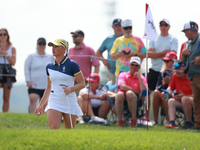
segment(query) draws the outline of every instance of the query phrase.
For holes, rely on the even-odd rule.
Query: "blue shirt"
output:
[[[115,60],[112,60],[111,58],[110,51],[116,38],[120,37],[121,36],[112,35],[108,37],[104,40],[99,49],[102,53],[106,50],[108,51],[108,57],[107,55],[109,66],[110,64],[110,68],[109,71],[113,74],[115,74],[115,70],[116,68],[115,64]]]

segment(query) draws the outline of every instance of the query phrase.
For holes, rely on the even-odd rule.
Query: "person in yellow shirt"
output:
[[[141,39],[142,38],[136,37],[138,36],[133,36],[132,31],[132,20],[126,19],[128,20],[123,20],[121,24],[122,26],[122,31],[124,35],[120,37],[117,38],[113,44],[113,45],[110,52],[112,60],[116,60],[116,69],[115,73],[116,77],[116,82],[117,84],[118,77],[121,72],[128,72],[129,70],[129,62],[131,57],[133,56],[137,56],[141,58],[142,61],[144,57],[145,59],[146,53],[146,49]]]

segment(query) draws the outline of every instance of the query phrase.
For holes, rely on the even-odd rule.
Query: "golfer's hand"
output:
[[[182,55],[188,56],[189,55],[191,50],[189,49],[185,49],[182,51]]]
[[[192,59],[191,63],[194,63],[194,65],[200,65],[200,56],[198,56],[193,60]]]
[[[39,106],[35,109],[35,115],[40,116],[42,113],[43,107]]]
[[[61,87],[64,89],[64,92],[66,96],[70,94],[71,91],[70,88],[65,87]]]

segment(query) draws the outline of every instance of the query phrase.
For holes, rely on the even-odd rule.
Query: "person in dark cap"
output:
[[[49,54],[48,55],[45,51],[46,46],[46,42],[45,38],[41,38],[43,37],[37,39],[37,49],[35,53],[29,54],[25,61],[24,69],[25,75],[25,79],[28,89],[28,91],[30,102],[28,110],[29,113],[34,113],[38,99],[40,100],[42,97],[44,93],[45,89],[47,85],[46,74],[46,68],[47,64],[52,63],[54,59],[53,55]]]
[[[115,68],[116,70],[115,63],[116,62],[111,59],[110,51],[112,47],[113,43],[115,40],[117,38],[123,35],[122,31],[121,22],[122,20],[118,18],[117,18],[113,20],[112,27],[114,31],[114,34],[110,36],[107,37],[103,42],[99,48],[96,53],[97,57],[99,57],[99,61],[100,59],[103,63],[105,67],[106,66],[109,71],[107,71],[108,82],[109,81],[111,80],[114,85],[115,83]],[[105,59],[103,55],[104,51],[106,51],[106,49],[108,53],[107,55],[107,59]]]
[[[187,38],[189,40],[187,49],[184,49],[181,55],[181,60],[186,63],[186,67],[184,72],[187,73],[188,77],[191,82],[191,87],[193,92],[194,104],[194,111],[195,121],[195,125],[194,129],[200,129],[200,87],[200,35],[198,32],[198,25],[197,23],[193,21],[190,21],[184,24],[184,29],[182,30]]]
[[[90,75],[92,66],[94,66],[94,72],[97,73],[99,72],[99,68],[100,64],[98,58],[97,58],[95,53],[93,49],[90,47],[84,44],[83,41],[85,36],[84,32],[80,30],[76,30],[75,32],[71,32],[73,40],[73,42],[75,45],[75,46],[69,49],[69,52],[68,57],[73,60],[76,61],[82,71],[83,74],[85,79]],[[92,63],[91,61],[92,58]],[[91,69],[90,67],[91,65]]]
[[[187,76],[188,75],[184,73],[185,67],[185,63],[180,60],[177,60],[173,65],[173,67],[171,67],[175,69],[175,73],[173,75],[169,85],[167,89],[172,97],[168,100],[168,110],[170,122],[168,122],[170,123],[165,125],[165,128],[173,128],[177,129],[179,128],[175,123],[175,118],[176,108],[183,108],[184,113],[186,118],[185,125],[181,128],[186,129],[193,127],[192,118],[192,112],[193,102],[192,91],[190,86],[190,82]]]

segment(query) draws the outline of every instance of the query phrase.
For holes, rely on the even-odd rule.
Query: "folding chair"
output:
[[[118,121],[117,118],[116,114],[114,112],[115,104],[114,106],[115,100],[116,99],[110,99],[108,96],[108,90],[113,90],[119,87],[117,86],[119,85],[109,85],[102,83],[100,84],[103,86],[102,90],[107,94],[107,98],[109,102],[111,105],[111,111],[107,121],[108,125],[110,123],[112,124]],[[141,98],[143,97],[141,96],[146,96],[146,89],[142,91],[139,96],[139,100],[137,102],[137,118],[142,118],[145,114],[146,113],[145,109],[144,104],[146,104],[146,101],[142,102]],[[128,109],[128,106],[124,106],[124,110],[123,114],[124,118],[123,117],[124,123],[130,124],[129,123],[131,117],[131,114]]]
[[[180,127],[182,127],[184,124],[186,120],[184,113],[182,108],[176,108],[175,120],[175,124],[179,126]],[[164,124],[164,120],[166,119],[166,115],[163,108],[161,108],[161,115],[160,113],[161,117],[161,124]],[[168,101],[171,96],[168,91],[167,91],[163,89],[160,90],[164,92],[169,95],[165,97],[165,95],[163,99],[166,99]],[[193,108],[192,111],[192,122],[194,125],[194,123]]]

